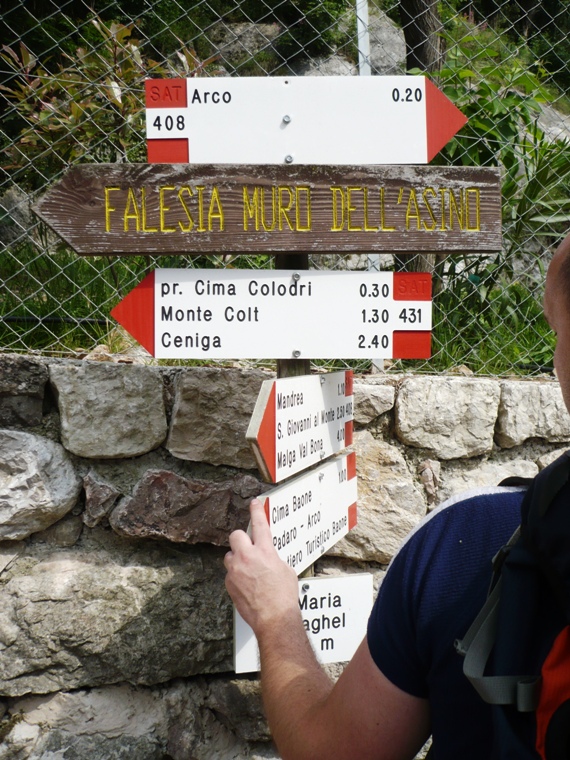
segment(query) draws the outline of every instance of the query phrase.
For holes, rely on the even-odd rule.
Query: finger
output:
[[[230,550],[225,554],[224,559],[224,564],[226,568],[228,570],[234,555],[233,551]]]
[[[234,554],[245,548],[251,547],[252,542],[249,536],[242,530],[236,530],[231,533],[229,537],[229,541],[231,553]]]
[[[271,533],[267,516],[265,510],[265,506],[266,500],[262,501],[258,499],[253,499],[250,504],[251,534],[254,545],[266,541],[272,542]]]

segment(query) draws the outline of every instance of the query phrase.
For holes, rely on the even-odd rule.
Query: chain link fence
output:
[[[431,270],[434,276],[433,358],[427,361],[385,363],[388,370],[473,372],[486,375],[533,374],[551,371],[553,338],[540,312],[545,269],[554,248],[570,226],[570,32],[569,0],[409,0],[348,3],[344,0],[201,0],[197,2],[174,0],[58,0],[4,0],[0,20],[0,150],[0,351],[83,357],[97,350],[131,362],[142,353],[108,315],[112,308],[154,267],[219,267],[272,268],[275,257],[266,255],[79,257],[36,218],[30,207],[72,164],[90,162],[146,162],[143,80],[150,77],[402,74],[426,72],[470,120],[433,162],[448,165],[495,165],[502,170],[504,246],[496,255],[390,255],[384,254],[312,255],[312,268]],[[355,369],[366,370],[370,363],[359,363]]]

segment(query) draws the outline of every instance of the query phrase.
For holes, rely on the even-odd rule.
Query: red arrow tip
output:
[[[276,482],[276,386],[274,380],[271,389],[259,428],[257,438],[257,442],[264,461],[267,467],[272,482]]]
[[[468,121],[467,117],[426,77],[425,83],[426,103],[428,163],[432,160],[437,154]]]
[[[142,280],[111,312],[111,316],[125,328],[150,354],[154,356],[154,270]]]

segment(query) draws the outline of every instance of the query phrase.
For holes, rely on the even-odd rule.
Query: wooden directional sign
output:
[[[268,482],[279,482],[311,466],[340,451],[352,443],[353,423],[353,371],[344,371],[319,375],[306,375],[265,381],[262,385],[246,435],[251,444],[261,472]]]
[[[76,165],[35,205],[35,213],[80,254],[151,254],[227,252],[258,252],[405,251],[496,251],[501,249],[501,199],[499,170],[490,168],[398,166],[234,166],[119,164]]]
[[[424,164],[429,162],[468,120],[429,79],[423,76],[391,76],[359,77],[309,76],[303,77],[230,77],[201,79],[147,80],[146,89],[148,157],[150,162],[168,163],[317,164]]]
[[[273,538],[273,543],[280,557],[300,574],[351,530],[357,523],[357,503],[356,454],[352,452],[331,459],[259,497],[263,502]]]
[[[431,321],[431,275],[418,273],[258,270],[157,269],[149,275],[111,311],[111,315],[156,358],[186,359],[274,358],[341,359],[377,357],[398,358],[426,358],[430,357]]]
[[[351,659],[366,633],[366,629],[373,602],[373,575],[366,573],[335,577],[304,578],[299,580],[299,602],[304,626],[317,658],[323,664],[347,661]],[[234,613],[234,668],[237,673],[255,672],[260,670],[259,652],[256,639],[252,630],[235,610]]]

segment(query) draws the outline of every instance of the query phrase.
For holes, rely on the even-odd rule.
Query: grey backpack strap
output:
[[[539,693],[540,679],[533,676],[488,676],[484,675],[496,638],[499,602],[501,591],[501,579],[499,579],[463,639],[455,643],[457,651],[464,656],[463,672],[485,702],[490,704],[513,705],[519,712],[530,712],[536,709]],[[520,533],[518,527],[506,546],[509,547],[518,540]]]

